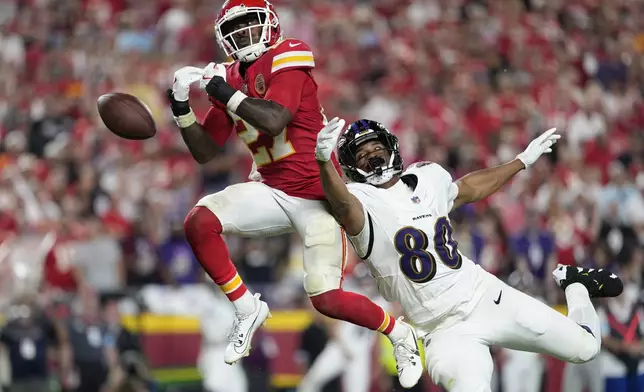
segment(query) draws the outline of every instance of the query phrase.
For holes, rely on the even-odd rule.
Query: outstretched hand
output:
[[[316,161],[327,162],[331,159],[331,156],[336,147],[339,136],[345,126],[345,120],[335,117],[322,128],[318,134],[315,152]]]
[[[556,128],[551,128],[532,141],[523,152],[517,155],[517,159],[521,160],[525,166],[527,168],[533,164],[543,153],[552,153],[552,147],[562,136],[556,133]]]

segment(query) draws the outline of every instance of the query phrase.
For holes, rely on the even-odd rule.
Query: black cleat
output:
[[[623,290],[623,283],[618,276],[604,269],[592,269],[563,265],[559,265],[553,272],[554,279],[560,287],[565,290],[566,287],[573,283],[580,283],[587,288],[590,298],[601,297],[615,297],[620,295]]]

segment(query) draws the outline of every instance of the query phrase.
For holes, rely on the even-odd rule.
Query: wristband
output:
[[[247,95],[246,95],[240,91],[236,91],[226,104],[227,107],[231,112],[236,113],[236,110],[243,100],[247,98]]]
[[[197,122],[196,116],[195,115],[191,108],[189,112],[190,113],[183,115],[174,117],[176,123],[179,127],[180,128],[186,128]]]

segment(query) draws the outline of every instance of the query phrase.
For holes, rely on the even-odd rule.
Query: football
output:
[[[121,93],[116,92],[103,95],[97,99],[98,112],[101,118],[107,128],[113,133],[123,138],[133,140],[143,140],[153,137],[156,133],[156,126],[150,111],[147,106],[136,97],[129,94]]]

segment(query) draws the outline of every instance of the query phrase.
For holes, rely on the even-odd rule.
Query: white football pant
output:
[[[206,207],[217,216],[223,226],[223,233],[245,237],[266,237],[295,232],[301,235],[304,246],[304,288],[310,297],[339,288],[347,258],[347,241],[344,232],[327,209],[325,201],[297,198],[259,182],[247,182],[232,185],[217,193],[203,197],[196,205]]]
[[[425,357],[426,365],[435,384],[443,385],[449,392],[491,392],[490,386],[493,369],[493,364],[489,347],[494,345],[511,349],[547,354],[569,362],[582,363],[590,360],[596,356],[600,350],[601,340],[598,317],[585,289],[577,285],[573,285],[566,290],[569,313],[567,317],[543,303],[509,286],[480,268],[481,283],[485,290],[474,310],[461,321],[444,328],[439,328],[425,336]],[[586,325],[593,332],[594,336],[578,325]]]

